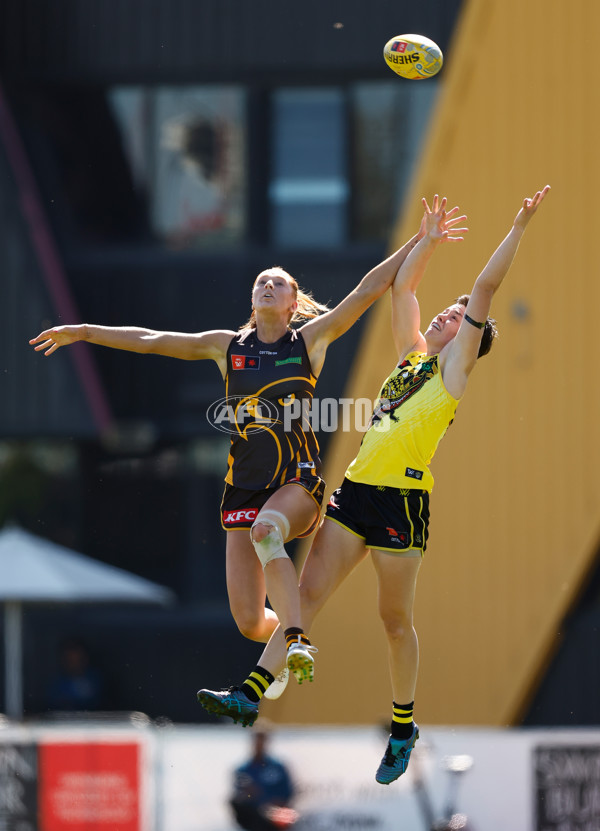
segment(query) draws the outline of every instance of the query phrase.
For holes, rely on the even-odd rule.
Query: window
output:
[[[344,95],[342,89],[316,88],[284,89],[274,92],[272,104],[272,139],[271,178],[269,192],[271,232],[272,242],[278,246],[306,248],[336,247],[345,244],[347,237],[347,212],[349,193],[347,174],[347,138]]]
[[[201,86],[195,87],[120,87],[110,91],[110,100],[121,131],[123,146],[138,188],[148,199],[152,230],[159,239],[174,248],[215,247],[238,243],[244,238],[245,222],[246,179],[244,162],[245,144],[245,95],[239,88],[231,86]]]
[[[356,83],[349,88],[282,88],[273,93],[271,129],[271,173],[269,193],[271,240],[276,246],[306,248],[337,248],[351,240],[359,242],[381,242],[387,239],[408,187],[423,144],[427,122],[438,87],[437,82],[430,80],[426,83],[388,81]]]
[[[426,82],[373,82],[356,84],[351,91],[352,131],[353,139],[352,176],[354,185],[353,200],[353,236],[358,241],[387,240],[408,188],[425,139],[427,122],[438,87],[437,82],[431,79]]]

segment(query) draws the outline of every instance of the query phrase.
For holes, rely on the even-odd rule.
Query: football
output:
[[[419,80],[429,78],[437,74],[443,65],[443,57],[442,52],[435,42],[424,36],[413,34],[405,34],[391,38],[385,45],[383,53],[386,63],[394,72],[402,77],[412,80]]]

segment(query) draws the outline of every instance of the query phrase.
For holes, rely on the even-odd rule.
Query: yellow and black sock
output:
[[[290,627],[284,631],[286,642],[286,647],[289,648],[292,643],[297,643],[299,638],[302,644],[310,646],[310,641],[304,633],[304,629],[297,627]]]
[[[391,725],[391,734],[393,738],[405,740],[411,737],[414,728],[413,715],[414,701],[409,704],[404,705],[400,705],[393,701],[393,715]]]
[[[267,670],[257,665],[241,686],[241,691],[252,701],[256,703],[259,702],[270,685],[275,679],[273,675]]]

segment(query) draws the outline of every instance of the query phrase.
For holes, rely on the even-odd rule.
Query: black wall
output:
[[[0,9],[0,72],[5,78],[92,83],[112,81],[169,82],[191,80],[234,81],[268,79],[280,83],[297,80],[383,76],[386,70],[382,57],[383,46],[393,35],[415,32],[426,34],[447,50],[461,0],[429,0],[419,3],[402,0],[327,0],[306,0],[287,4],[274,0],[105,0],[99,4],[80,0],[5,0]]]

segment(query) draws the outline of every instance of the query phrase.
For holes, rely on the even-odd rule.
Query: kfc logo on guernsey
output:
[[[232,355],[231,356],[233,370],[252,369],[257,371],[260,367],[260,358],[242,355]]]
[[[253,508],[255,509],[223,511],[223,525],[228,526],[238,524],[245,522],[254,522],[258,513],[258,508]]]

